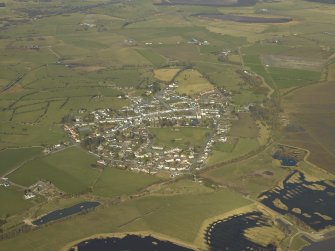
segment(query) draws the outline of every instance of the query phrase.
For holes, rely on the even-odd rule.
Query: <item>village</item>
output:
[[[79,144],[93,154],[98,155],[97,167],[113,166],[118,168],[154,174],[160,171],[168,171],[172,177],[203,168],[211,152],[215,142],[226,142],[232,116],[230,110],[230,94],[222,88],[217,88],[201,93],[195,98],[177,92],[178,83],[173,82],[161,90],[148,96],[135,96],[125,95],[124,98],[129,99],[132,104],[119,110],[110,109],[100,109],[92,112],[85,116],[79,112],[72,123],[64,124],[64,129],[68,134],[74,144]],[[182,139],[171,138],[171,144],[166,145],[160,144],[151,131],[156,128],[171,128],[172,132],[177,132],[181,129],[203,128],[208,130],[201,146],[196,146],[189,142],[185,145],[176,146],[172,143]]]

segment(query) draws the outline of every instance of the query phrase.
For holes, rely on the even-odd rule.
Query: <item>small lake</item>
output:
[[[157,239],[151,236],[144,236],[144,237],[137,235],[127,235],[123,237],[116,237],[100,238],[92,239],[81,242],[74,247],[68,251],[75,251],[73,250],[82,251],[90,251],[94,250],[99,251],[108,251],[112,250],[114,251],[123,250],[134,251],[132,250],[155,251],[192,251],[192,249],[180,246],[171,242]]]
[[[327,240],[311,244],[311,245],[306,247],[301,250],[304,251],[333,251],[335,248],[335,238],[334,238]]]
[[[306,0],[312,2],[316,2],[328,4],[335,4],[335,0]]]
[[[281,155],[277,153],[274,153],[272,156],[273,159],[276,159],[281,161],[281,165],[284,166],[296,166],[298,162],[295,158]]]
[[[276,247],[270,244],[266,246],[263,246],[250,240],[245,236],[245,232],[249,229],[265,226],[270,226],[266,217],[262,213],[257,211],[245,213],[244,214],[234,215],[228,218],[214,222],[210,224],[206,231],[205,236],[205,240],[211,251],[221,251],[225,250],[238,251],[254,250],[271,251],[276,251]]]
[[[163,0],[158,3],[158,2],[153,4],[158,5],[168,6],[173,5],[185,5],[204,6],[215,7],[232,6],[236,7],[243,6],[252,6],[256,4],[258,0],[205,0],[207,1],[201,0]]]
[[[98,202],[82,202],[73,206],[66,208],[53,211],[38,219],[32,222],[35,225],[42,225],[47,223],[53,221],[72,215],[77,214],[86,210],[94,208],[100,205],[100,203]]]
[[[193,14],[192,16],[200,17],[204,18],[231,21],[245,23],[286,23],[292,21],[292,18],[280,17],[264,17],[246,16],[229,14],[217,13],[199,13],[197,14]]]

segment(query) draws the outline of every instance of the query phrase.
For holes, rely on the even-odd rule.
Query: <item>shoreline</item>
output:
[[[100,233],[96,234],[80,239],[76,240],[65,245],[60,251],[67,251],[71,248],[84,241],[87,241],[93,239],[103,239],[115,237],[120,238],[122,238],[128,235],[137,235],[143,237],[147,236],[151,236],[158,239],[162,241],[168,241],[181,246],[192,249],[196,251],[200,251],[203,250],[193,244],[162,234],[152,231],[137,231],[135,232],[126,232],[104,233]]]

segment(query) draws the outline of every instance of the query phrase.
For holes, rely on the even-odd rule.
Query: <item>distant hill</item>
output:
[[[256,4],[258,0],[205,0],[207,1],[201,0],[161,0],[157,2],[154,4],[161,5],[189,5],[208,6],[218,6],[216,7],[223,6],[251,6]]]
[[[335,4],[335,0],[308,0],[306,1],[315,2],[324,3],[331,4]]]

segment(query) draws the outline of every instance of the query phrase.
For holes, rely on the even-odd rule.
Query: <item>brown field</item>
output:
[[[73,68],[77,69],[76,70],[84,72],[92,72],[101,70],[106,69],[106,67],[98,66],[78,66]]]
[[[333,94],[335,90],[335,82],[325,82],[305,87],[292,92],[283,98],[283,106],[284,110],[289,116],[291,122],[302,129],[298,131],[284,131],[284,137],[281,142],[307,149],[311,152],[308,160],[330,172],[335,173],[335,135],[334,131],[335,127],[335,100]]]
[[[168,68],[164,69],[158,69],[154,71],[154,77],[162,81],[168,82],[172,80],[173,79],[180,69],[176,68]]]

